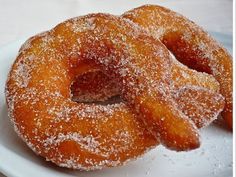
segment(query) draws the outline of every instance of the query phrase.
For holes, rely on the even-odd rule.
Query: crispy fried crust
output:
[[[209,125],[213,120],[215,120],[224,107],[224,99],[219,93],[219,86],[218,82],[214,78],[214,77],[208,74],[195,71],[183,65],[173,58],[172,69],[172,74],[171,74],[173,82],[173,96],[179,107],[195,124],[199,128]],[[110,77],[103,72],[102,71],[91,68],[91,71],[84,74],[78,77],[77,78],[71,88],[73,95],[74,100],[80,102],[102,102],[106,101],[110,98],[115,96],[120,95],[119,87],[115,79]]]
[[[129,19],[135,23],[149,31],[153,35],[160,39],[164,44],[176,57],[180,61],[189,67],[194,69],[208,73],[213,75],[220,84],[220,92],[225,98],[226,103],[222,114],[229,128],[232,129],[232,111],[233,109],[232,104],[233,96],[232,98],[233,84],[232,77],[233,71],[232,62],[232,58],[228,52],[206,32],[201,28],[191,21],[179,14],[163,7],[154,5],[145,5],[129,11],[124,14],[123,17]]]
[[[72,19],[60,24],[50,31],[34,37],[23,46],[10,72],[6,87],[6,95],[9,113],[16,130],[26,143],[37,153],[49,160],[61,166],[88,170],[101,168],[105,166],[114,166],[122,164],[128,160],[142,154],[148,149],[159,142],[155,138],[160,138],[161,142],[168,147],[177,150],[187,150],[199,147],[199,138],[197,130],[193,123],[178,109],[171,95],[170,86],[170,56],[168,50],[157,40],[147,34],[132,23],[122,18],[103,14],[93,14],[86,16]],[[123,103],[105,106],[97,105],[86,105],[82,103],[76,103],[71,100],[70,87],[76,76],[86,71],[86,62],[96,65],[110,75],[116,76],[119,80],[122,96],[129,108]],[[152,135],[149,134],[140,122],[140,117],[145,122]],[[77,68],[82,68],[83,72],[79,73]],[[151,60],[150,64],[146,63],[147,59]]]
[[[68,20],[58,25],[51,30],[32,38],[23,45],[16,60],[11,69],[6,86],[6,97],[11,119],[17,132],[30,148],[40,155],[60,166],[71,168],[87,170],[98,169],[108,166],[115,166],[123,164],[129,160],[141,155],[147,150],[155,146],[160,142],[167,147],[179,151],[197,148],[200,144],[197,128],[187,116],[189,108],[196,108],[194,103],[195,99],[191,100],[186,105],[184,97],[202,92],[202,95],[196,95],[197,100],[207,104],[214,102],[206,98],[218,100],[219,105],[211,110],[213,112],[218,109],[223,101],[219,94],[214,92],[209,96],[209,90],[201,90],[184,87],[180,87],[181,82],[172,82],[172,73],[174,73],[172,57],[166,47],[155,37],[150,35],[138,25],[124,18],[130,18],[135,13],[128,12],[128,16],[118,17],[106,14],[93,14]],[[85,104],[72,101],[71,86],[77,77],[88,72],[93,72],[97,70],[101,71],[110,77],[116,78],[117,87],[124,102],[108,105]],[[204,83],[203,87],[209,87],[213,90],[217,90],[217,86],[192,79],[183,81],[187,77],[175,77],[184,83],[191,82],[195,84]],[[178,88],[182,92],[173,92],[173,88]],[[163,38],[164,43],[168,46],[168,42]],[[179,58],[173,49],[172,52]],[[108,87],[109,91],[114,87]]]

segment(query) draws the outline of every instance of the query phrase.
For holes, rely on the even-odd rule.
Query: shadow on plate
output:
[[[226,124],[224,120],[220,115],[212,124],[216,127],[223,130],[223,131],[230,132],[231,132],[231,129],[230,131]]]

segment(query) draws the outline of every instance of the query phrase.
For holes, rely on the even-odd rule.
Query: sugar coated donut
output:
[[[191,68],[204,72],[212,74],[220,84],[220,92],[225,98],[226,103],[222,115],[226,122],[228,127],[232,129],[232,124],[233,120],[232,113],[233,108],[232,103],[233,98],[232,94],[233,88],[233,75],[232,58],[228,52],[206,32],[200,27],[191,21],[179,14],[166,8],[160,6],[152,5],[145,5],[129,11],[124,14],[123,17],[129,19],[139,25],[146,29],[151,34],[156,37],[160,39],[163,43],[176,57],[180,61]]]
[[[6,99],[10,118],[17,133],[33,151],[48,160],[62,167],[85,170],[91,170],[120,165],[138,157],[159,144],[176,151],[186,151],[200,147],[199,133],[198,129],[211,123],[223,109],[225,96],[226,105],[224,109],[224,118],[232,124],[232,63],[230,55],[200,28],[182,16],[162,7],[149,5],[134,9],[119,17],[108,14],[97,13],[73,18],[61,23],[49,31],[36,35],[25,42],[22,46],[17,57],[10,70],[6,84]],[[115,96],[120,96],[120,101],[114,100],[104,105],[104,101],[109,100]],[[211,75],[197,71],[209,72]]]
[[[129,21],[120,17],[104,14],[93,14],[71,19],[60,24],[51,30],[41,35],[36,36],[23,46],[11,69],[6,86],[6,95],[9,113],[16,130],[25,142],[37,153],[60,166],[83,169],[87,170],[122,164],[129,159],[138,156],[151,147],[157,144],[158,139],[167,147],[178,150],[187,150],[197,148],[200,142],[198,132],[195,126],[178,108],[171,95],[170,84],[170,54],[163,44]],[[106,106],[88,105],[71,101],[70,87],[74,79],[79,75],[78,68],[83,68],[86,72],[86,66],[82,64],[85,60],[95,64],[104,71],[114,76],[119,80],[122,96],[126,104],[111,105]],[[141,117],[152,134],[146,133],[146,129],[137,121]],[[127,105],[128,109],[122,109]],[[147,63],[148,58],[151,62]]]

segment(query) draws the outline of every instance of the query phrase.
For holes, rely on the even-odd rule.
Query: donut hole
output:
[[[117,104],[122,102],[122,100],[120,96],[118,87],[116,81],[101,71],[95,71],[91,72],[88,72],[81,75],[77,76],[71,85],[70,89],[71,91],[71,100],[78,103],[93,104],[106,105]]]

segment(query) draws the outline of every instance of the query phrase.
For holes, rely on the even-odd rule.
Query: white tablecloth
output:
[[[232,34],[232,20],[233,16],[232,14],[233,0],[154,0],[139,1],[129,0],[58,0],[0,0],[0,47],[11,42],[24,37],[28,37],[36,33],[50,29],[58,23],[68,18],[93,12],[106,12],[116,14],[121,14],[125,11],[143,4],[159,4],[170,8],[181,13],[191,19],[204,28],[209,31]],[[0,177],[4,176],[0,174]]]

